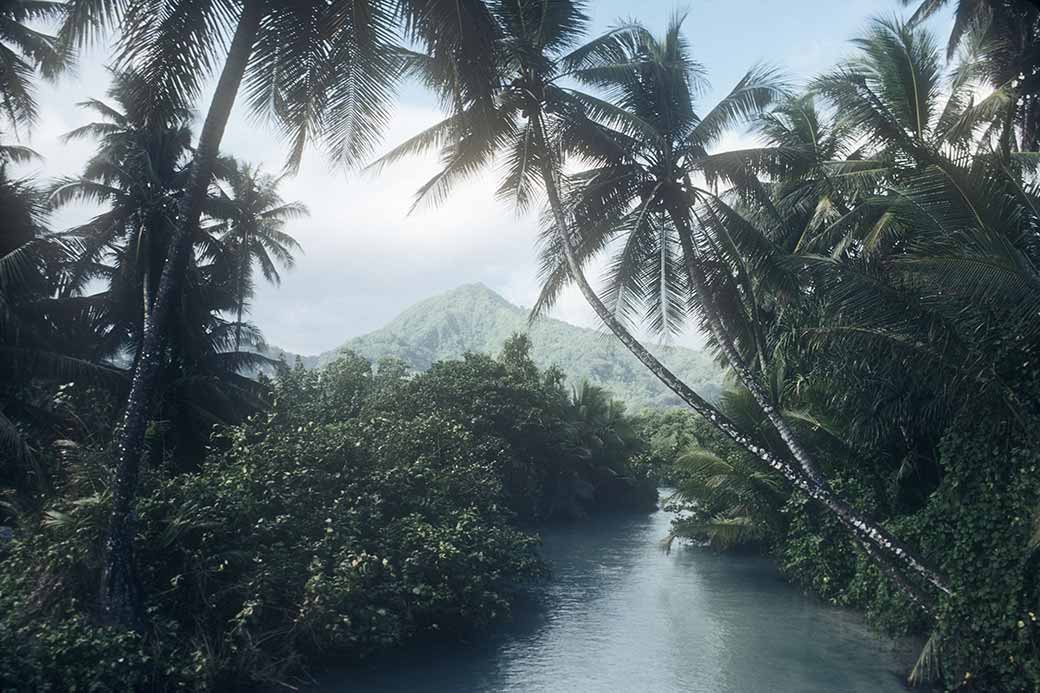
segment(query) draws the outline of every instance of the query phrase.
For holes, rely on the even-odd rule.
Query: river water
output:
[[[827,607],[782,581],[768,559],[719,554],[698,547],[677,545],[669,555],[657,548],[668,529],[671,515],[662,511],[649,515],[608,516],[544,532],[544,554],[553,572],[541,598],[518,606],[514,621],[477,641],[408,649],[370,661],[360,669],[328,675],[316,690],[324,692],[430,693],[642,693],[879,693],[903,691],[900,672],[913,654],[904,647],[876,637],[857,615]]]

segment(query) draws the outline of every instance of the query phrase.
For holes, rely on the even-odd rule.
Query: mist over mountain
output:
[[[312,368],[327,364],[342,350],[349,349],[375,362],[384,357],[399,358],[420,372],[439,360],[460,358],[466,352],[497,354],[507,338],[516,332],[526,332],[533,343],[532,357],[540,367],[559,366],[573,386],[584,379],[606,388],[629,405],[630,410],[679,406],[681,402],[672,394],[610,334],[576,326],[556,319],[540,318],[529,324],[527,310],[513,304],[483,284],[467,284],[415,304],[405,310],[381,329],[346,341],[341,347],[315,356],[300,356],[305,366]],[[722,381],[722,371],[708,353],[680,347],[653,346],[651,350],[700,394],[710,400],[718,398]],[[292,364],[298,356],[274,347],[268,347],[267,354]]]

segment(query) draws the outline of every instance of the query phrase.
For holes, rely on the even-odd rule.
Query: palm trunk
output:
[[[170,241],[170,248],[161,273],[153,308],[144,323],[141,350],[134,372],[118,442],[112,491],[112,507],[104,557],[100,601],[102,620],[111,624],[141,629],[144,623],[140,590],[136,575],[133,554],[133,509],[138,471],[149,412],[156,389],[162,352],[164,323],[178,298],[181,281],[191,250],[194,233],[199,221],[222,137],[248,63],[261,19],[260,3],[246,0],[201,134],[186,192],[180,203],[177,226]]]
[[[639,361],[691,408],[737,444],[783,476],[787,481],[832,512],[857,540],[866,547],[880,546],[888,553],[919,567],[915,572],[926,574],[926,580],[945,593],[950,593],[943,580],[926,568],[884,530],[875,524],[859,517],[851,507],[840,501],[825,487],[820,487],[805,477],[800,469],[794,468],[742,433],[721,413],[676,376],[644,347],[603,304],[584,276],[573,242],[551,164],[544,153],[540,158],[540,169],[554,221],[561,234],[561,241],[569,271],[584,297],[600,319]],[[548,152],[540,113],[531,118],[538,146],[543,153]],[[916,603],[928,603],[931,597],[906,581],[898,583]],[[867,548],[867,553],[881,564],[878,553]]]
[[[244,303],[240,298],[237,308],[235,344],[235,351],[240,352],[241,333],[243,312],[244,308]]]
[[[142,329],[147,320],[152,308],[151,275],[150,269],[146,267],[143,273],[142,282]]]
[[[151,252],[150,235],[145,234],[143,224],[139,224],[136,236],[138,240],[137,249],[137,261],[142,267],[142,331],[152,307],[151,270],[152,257]]]
[[[241,243],[240,252],[238,274],[238,296],[236,325],[235,348],[236,352],[240,351],[240,347],[242,324],[242,320],[244,309],[246,270],[249,265],[247,258],[248,257],[247,244]]]
[[[685,264],[691,287],[701,298],[705,318],[711,333],[727,361],[775,430],[809,482],[815,489],[815,497],[836,514],[841,521],[858,536],[872,544],[886,556],[895,558],[899,563],[945,594],[950,594],[944,579],[928,567],[897,539],[877,524],[860,517],[853,508],[835,495],[809,453],[800,442],[751,371],[722,326],[720,318],[712,303],[705,276],[698,262],[688,218],[676,209],[674,202],[668,205],[671,219],[679,233]],[[868,555],[877,560],[876,552],[868,550]]]

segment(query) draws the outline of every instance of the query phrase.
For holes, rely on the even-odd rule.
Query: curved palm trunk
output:
[[[192,246],[192,238],[199,221],[220,143],[250,57],[261,19],[260,3],[246,1],[241,15],[202,130],[187,189],[180,204],[178,224],[170,241],[170,249],[163,267],[153,307],[144,324],[141,350],[134,372],[116,452],[115,471],[112,487],[112,507],[104,557],[100,601],[102,619],[111,624],[142,629],[144,620],[133,556],[133,508],[139,466],[150,407],[157,384],[163,343],[164,324],[179,295],[180,285]]]
[[[702,398],[655,357],[622,325],[602,302],[585,277],[577,256],[552,168],[546,156],[541,156],[539,164],[554,220],[560,233],[568,269],[584,297],[602,321],[636,358],[676,395],[738,445],[758,458],[770,468],[781,474],[789,483],[823,505],[836,516],[886,573],[890,573],[875,547],[879,547],[911,567],[942,592],[949,593],[944,581],[915,558],[881,527],[860,517],[850,506],[834,497],[827,487],[821,487],[806,477],[801,470],[794,468],[742,433],[718,410]],[[906,580],[896,580],[897,585],[906,591],[912,600],[922,605],[931,602],[930,596]],[[538,147],[544,152],[548,151],[540,114],[536,114],[532,120]]]
[[[923,579],[943,593],[950,594],[945,579],[932,570],[905,545],[877,524],[863,518],[850,506],[834,494],[827,480],[749,368],[724,329],[719,316],[712,304],[706,278],[698,262],[687,217],[670,204],[669,214],[678,231],[691,287],[701,298],[707,324],[726,360],[754,399],[814,490],[813,497],[821,502],[829,509],[857,536]],[[879,556],[875,550],[867,550],[868,555],[877,560]]]

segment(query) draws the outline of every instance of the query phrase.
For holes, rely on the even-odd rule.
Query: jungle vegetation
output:
[[[773,66],[755,65],[718,103],[701,108],[703,70],[684,37],[682,14],[657,33],[632,19],[591,40],[579,0],[373,0],[360,12],[340,0],[13,0],[0,6],[0,82],[7,140],[0,149],[0,436],[5,530],[0,547],[0,680],[6,687],[111,689],[224,688],[282,677],[331,653],[363,654],[430,630],[461,632],[508,612],[509,594],[541,570],[524,522],[586,513],[598,505],[652,504],[651,477],[674,484],[686,511],[673,533],[723,548],[749,543],[773,551],[790,577],[832,601],[866,609],[882,627],[930,636],[910,680],[943,689],[1040,690],[1037,433],[1040,302],[1040,7],[1026,0],[914,1],[908,19],[877,18],[852,43],[848,59],[801,85]],[[307,209],[278,195],[279,179],[220,151],[231,108],[240,99],[284,134],[290,174],[312,142],[337,166],[368,164],[402,78],[417,79],[440,98],[446,118],[370,164],[375,172],[421,152],[437,151],[445,167],[417,193],[417,202],[438,203],[467,178],[495,163],[503,199],[543,211],[541,314],[573,282],[612,334],[689,409],[634,421],[606,392],[535,366],[523,336],[508,341],[497,358],[472,354],[408,378],[400,361],[377,365],[348,353],[318,372],[280,368],[274,379],[244,377],[270,361],[253,349],[261,337],[245,320],[256,279],[275,281],[299,249],[286,227]],[[98,144],[80,177],[50,181],[18,179],[14,165],[33,156],[14,136],[38,118],[33,84],[73,65],[79,46],[113,35],[117,76],[110,95],[83,104],[93,120],[68,135]],[[697,323],[733,385],[718,402],[705,399],[637,338],[637,327],[666,336]],[[105,211],[77,229],[49,229],[48,211],[81,201],[98,202]],[[950,3],[955,20],[950,36],[931,36],[921,22]],[[726,151],[719,145],[737,127],[754,131],[756,147]],[[212,80],[217,85],[196,137],[190,119]],[[589,282],[586,268],[605,257],[610,270],[602,287]]]

